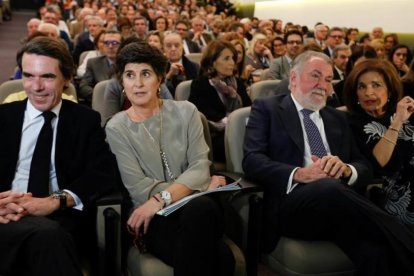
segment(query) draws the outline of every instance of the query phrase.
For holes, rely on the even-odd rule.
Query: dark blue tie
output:
[[[319,157],[320,158],[327,155],[327,153],[324,145],[319,131],[317,127],[313,121],[311,120],[310,116],[314,111],[306,109],[302,109],[301,112],[303,115],[303,121],[308,139],[309,147],[310,145],[311,154]]]
[[[49,195],[49,180],[50,172],[51,150],[53,142],[53,131],[52,127],[51,122],[55,115],[52,111],[47,111],[42,113],[42,115],[44,118],[44,123],[39,133],[34,152],[32,158],[31,164],[27,191],[32,193],[36,197],[44,197]]]

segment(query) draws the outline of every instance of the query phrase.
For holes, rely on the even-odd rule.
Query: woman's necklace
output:
[[[166,178],[165,173],[166,172],[169,179],[167,180],[173,181],[176,179],[169,166],[168,161],[166,157],[166,153],[163,151],[162,142],[163,122],[162,109],[160,106],[160,114],[159,112],[160,118],[160,126],[159,145],[156,141],[147,128],[144,122],[142,122],[142,125],[145,131],[155,146],[158,147],[163,167],[164,171],[164,178]]]

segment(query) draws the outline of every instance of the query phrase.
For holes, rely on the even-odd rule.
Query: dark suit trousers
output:
[[[23,217],[20,221],[4,224],[0,224],[0,275],[8,276],[9,275],[31,275],[35,276],[46,275],[80,276],[82,275],[72,235],[57,222],[51,219],[43,217],[31,217]]]
[[[333,179],[326,179],[306,184],[301,184],[281,200],[280,219],[281,234],[288,237],[309,240],[327,240],[335,242],[355,264],[359,275],[411,275],[414,270],[414,235],[394,218],[381,210],[362,196],[357,193],[341,181]]]
[[[224,229],[222,213],[217,202],[213,198],[206,196],[202,196],[192,200],[186,205],[174,213],[166,217],[155,215],[149,226],[148,232],[144,238],[148,251],[160,259],[167,264],[174,267],[174,275],[179,276],[194,276],[192,275],[205,276],[218,275],[222,276],[233,275],[234,263],[234,258],[228,246],[224,243],[222,238]]]

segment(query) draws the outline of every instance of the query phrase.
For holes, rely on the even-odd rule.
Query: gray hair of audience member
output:
[[[56,32],[56,37],[59,37],[60,35],[60,31],[58,26],[54,24],[50,23],[41,22],[36,30],[40,32],[44,32],[44,29],[47,28],[51,28],[55,30]]]
[[[116,74],[119,81],[122,85],[122,74],[124,73],[126,65],[131,63],[140,64],[147,64],[151,66],[155,73],[162,82],[165,78],[168,63],[167,59],[161,51],[155,47],[151,46],[145,42],[139,42],[137,43],[131,43],[127,45],[118,51],[116,59]]]
[[[179,37],[180,41],[182,42],[183,40],[181,36],[178,32],[173,30],[171,30],[164,32],[164,33],[162,37],[162,40],[161,41],[164,46],[164,42],[166,38],[174,35]]]
[[[333,50],[332,55],[333,58],[337,58],[338,57],[338,53],[339,51],[343,51],[346,50],[351,51],[351,49],[348,45],[343,44],[335,46]]]
[[[240,21],[241,24],[251,24],[252,23],[250,19],[250,18],[245,17],[247,18],[242,18]]]
[[[305,65],[313,58],[319,58],[326,62],[328,64],[332,66],[333,66],[333,62],[330,57],[328,57],[325,53],[321,52],[313,51],[309,50],[304,52],[299,55],[294,59],[291,71],[295,71],[299,76],[301,74]]]
[[[18,51],[16,58],[17,63],[19,68],[23,71],[22,64],[22,58],[24,54],[32,54],[49,57],[58,60],[59,64],[59,68],[65,80],[70,80],[72,77],[75,68],[73,60],[71,55],[65,43],[58,38],[43,37],[41,36],[32,39]]]
[[[97,25],[101,26],[102,27],[103,27],[105,23],[102,19],[101,17],[92,15],[87,15],[85,18],[85,22],[91,21],[95,21]]]
[[[322,24],[319,24],[315,25],[315,31],[321,31],[323,29],[327,29],[325,30],[329,31],[329,27],[327,25],[320,23]]]

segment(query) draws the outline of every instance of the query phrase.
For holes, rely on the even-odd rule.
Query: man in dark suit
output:
[[[342,44],[344,39],[344,33],[342,29],[338,27],[332,27],[328,32],[327,40],[326,41],[327,47],[323,50],[325,54],[329,56],[329,57],[333,57],[333,49],[337,46]]]
[[[407,246],[402,242],[405,238],[412,237],[405,228],[394,219],[372,204],[367,199],[355,191],[363,192],[371,176],[371,170],[369,165],[359,152],[353,139],[345,114],[330,107],[325,107],[327,98],[332,90],[332,62],[324,53],[308,51],[296,57],[290,76],[290,87],[291,93],[257,100],[253,103],[252,110],[246,129],[243,166],[244,171],[264,186],[264,250],[269,252],[274,249],[280,236],[306,240],[327,240],[335,242],[355,264],[358,270],[358,275],[404,275],[413,268],[412,259],[414,248],[412,239]],[[403,259],[393,258],[395,252],[400,252]]]
[[[62,275],[73,276],[82,275],[76,250],[77,245],[88,257],[96,255],[94,239],[94,200],[102,193],[113,187],[115,176],[114,158],[105,141],[105,135],[100,126],[100,117],[98,113],[74,103],[62,99],[62,92],[69,83],[74,67],[72,57],[63,42],[49,37],[37,37],[24,46],[17,56],[18,63],[23,73],[23,85],[29,99],[0,106],[0,261],[0,275]]]
[[[84,99],[87,105],[90,105],[92,100],[92,95],[94,87],[98,82],[105,80],[110,79],[114,72],[114,65],[116,54],[122,40],[121,34],[117,31],[107,31],[103,34],[104,38],[104,55],[99,57],[89,59],[87,62],[86,69],[85,73],[82,78],[79,87],[79,96]]]
[[[73,38],[77,40],[75,44],[76,44],[75,48],[72,54],[75,63],[79,63],[79,58],[82,52],[91,50],[95,50],[94,39],[103,29],[104,21],[100,17],[96,16],[88,16],[84,19],[86,20],[86,24],[88,31],[83,32],[78,35],[80,36]]]
[[[182,37],[184,54],[195,53],[199,53],[202,51],[201,50],[197,43],[196,43],[189,39],[188,34],[188,26],[187,21],[183,20],[178,20],[175,24],[175,31]]]
[[[175,95],[175,90],[178,84],[183,81],[188,80],[197,79],[200,66],[196,63],[189,60],[183,53],[183,47],[182,40],[181,36],[177,33],[170,33],[165,35],[163,45],[165,54],[169,62],[166,77],[166,84],[169,90],[174,97]]]

